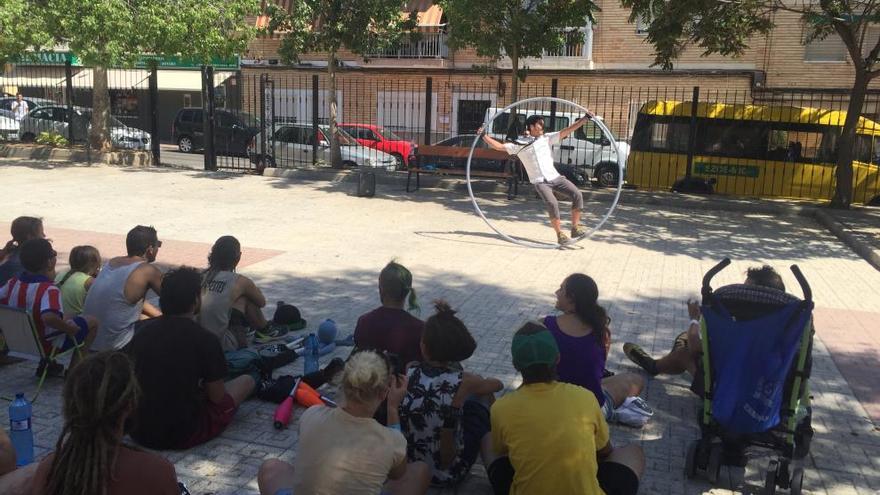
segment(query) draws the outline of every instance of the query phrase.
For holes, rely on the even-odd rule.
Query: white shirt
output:
[[[522,163],[527,173],[532,184],[536,184],[546,181],[548,182],[554,180],[560,176],[554,165],[551,146],[559,144],[561,140],[558,132],[554,132],[544,134],[534,140],[531,144],[527,145],[512,143],[504,143],[504,147],[510,155],[516,155]]]
[[[27,102],[24,100],[19,101],[17,100],[12,103],[11,109],[13,113],[15,120],[19,121],[23,119],[27,114],[29,110]]]

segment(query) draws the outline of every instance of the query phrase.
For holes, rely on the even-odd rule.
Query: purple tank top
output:
[[[604,349],[600,343],[595,330],[590,334],[582,337],[576,337],[566,334],[560,329],[555,316],[547,316],[544,320],[544,324],[554,337],[559,348],[560,356],[557,372],[560,381],[580,386],[592,391],[601,407],[605,400],[601,385],[601,381],[605,364],[605,354]]]

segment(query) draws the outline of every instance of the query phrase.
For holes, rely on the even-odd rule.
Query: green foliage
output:
[[[53,132],[41,132],[37,137],[35,141],[37,144],[53,146],[54,147],[66,147],[69,143],[67,139],[63,136],[57,133]]]
[[[301,54],[312,52],[326,52],[334,54],[343,47],[357,54],[364,55],[387,48],[399,40],[404,33],[415,27],[415,12],[406,17],[400,13],[405,11],[406,2],[402,0],[291,0],[289,11],[274,4],[267,6],[267,14],[270,19],[266,32],[271,33],[279,32],[283,34],[279,53],[285,63],[297,62]]]
[[[599,10],[592,0],[439,0],[450,25],[449,40],[450,49],[473,47],[479,55],[496,61],[505,55],[517,60],[527,57],[541,57],[544,50],[558,50],[564,47],[567,41],[583,42],[583,34],[570,29],[584,27],[588,20],[594,22],[593,12]]]
[[[0,65],[27,51],[25,50],[49,45],[53,40],[46,29],[43,17],[35,16],[31,9],[33,3],[28,0],[0,0],[0,52]]]

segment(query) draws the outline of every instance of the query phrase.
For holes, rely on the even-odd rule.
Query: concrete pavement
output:
[[[409,195],[396,186],[380,187],[376,199],[353,197],[353,184],[174,170],[60,167],[54,169],[8,164],[0,166],[0,191],[7,200],[0,216],[0,233],[19,214],[44,216],[47,233],[64,252],[76,244],[102,241],[109,247],[137,222],[155,225],[165,244],[158,260],[172,265],[203,260],[211,243],[222,234],[236,235],[248,251],[254,249],[253,263],[241,270],[256,280],[271,300],[281,299],[298,305],[312,325],[331,316],[344,334],[352,329],[357,316],[377,306],[376,278],[380,268],[394,256],[413,271],[425,318],[431,314],[430,300],[447,298],[478,339],[478,351],[464,366],[477,372],[496,376],[513,388],[520,382],[509,360],[510,337],[520,323],[553,312],[553,293],[565,276],[576,271],[592,275],[600,286],[600,300],[610,312],[614,342],[608,368],[617,371],[634,370],[619,348],[622,341],[636,341],[653,354],[663,354],[688,321],[684,300],[698,291],[701,275],[723,256],[734,258],[734,264],[719,275],[717,286],[742,280],[746,267],[765,262],[777,268],[795,295],[797,285],[786,266],[797,262],[813,286],[818,332],[814,353],[813,389],[816,436],[805,467],[807,494],[868,494],[880,491],[880,433],[868,413],[880,404],[876,386],[868,377],[878,369],[876,322],[880,314],[880,273],[810,218],[758,212],[687,210],[663,205],[623,204],[607,226],[578,250],[527,250],[499,240],[471,210],[469,199],[457,191],[425,190]],[[654,421],[640,431],[615,425],[612,435],[615,443],[641,442],[649,459],[640,494],[757,493],[767,461],[758,454],[745,472],[724,471],[732,490],[683,479],[685,446],[699,434],[695,419],[696,398],[689,393],[685,377],[651,379],[643,395],[657,412]],[[296,430],[277,432],[270,426],[274,405],[249,400],[222,437],[187,452],[165,452],[193,493],[254,493],[258,465],[267,457],[294,458],[296,451]],[[550,241],[540,205],[527,194],[512,202],[483,195],[488,212],[507,233]],[[60,430],[60,382],[50,380],[35,409],[35,426],[40,454],[52,447]],[[0,395],[33,388],[32,364],[0,367]],[[479,464],[459,493],[489,493],[484,472]],[[598,195],[587,207],[597,216],[604,204]],[[282,372],[301,372],[301,363],[294,363]]]

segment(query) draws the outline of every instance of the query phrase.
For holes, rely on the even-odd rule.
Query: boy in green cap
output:
[[[522,374],[523,384],[519,389],[497,400],[490,409],[492,444],[499,457],[487,469],[495,493],[525,494],[540,493],[564,493],[588,495],[634,495],[638,492],[639,478],[644,468],[644,454],[637,444],[614,449],[610,443],[608,427],[594,394],[581,387],[556,381],[556,366],[560,354],[555,339],[546,328],[536,323],[526,323],[514,336],[511,348],[514,367]]]

